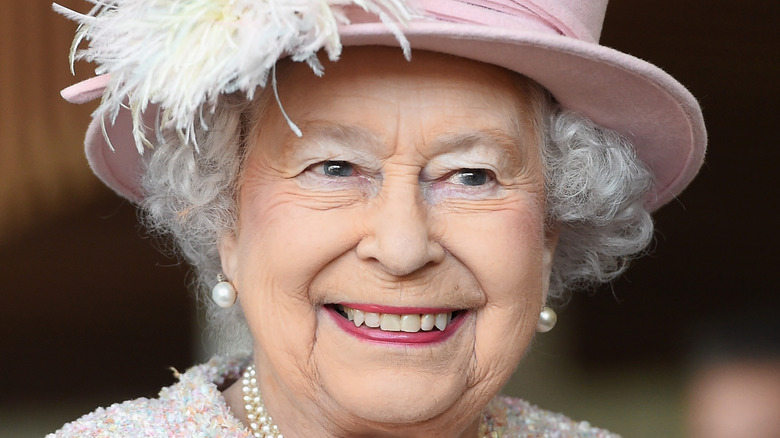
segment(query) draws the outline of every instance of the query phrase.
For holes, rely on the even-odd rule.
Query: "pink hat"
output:
[[[598,124],[621,133],[635,145],[639,157],[655,174],[655,186],[646,201],[648,208],[655,209],[674,198],[689,184],[702,164],[706,147],[706,134],[700,108],[693,96],[677,81],[660,69],[642,60],[598,44],[608,0],[408,0],[417,14],[397,26],[404,35],[400,36],[394,26],[362,11],[346,10],[351,23],[338,26],[339,41],[345,46],[385,45],[396,46],[407,41],[413,50],[436,51],[497,65],[522,74],[534,80],[549,90],[561,105],[582,113]],[[143,199],[139,185],[139,166],[138,139],[133,136],[133,117],[130,110],[122,106],[116,114],[99,113],[92,121],[86,136],[86,154],[95,173],[110,187],[135,203]],[[81,103],[100,97],[112,80],[105,74],[64,89],[61,95],[70,102]],[[143,115],[147,125],[153,126],[157,111],[147,109]]]

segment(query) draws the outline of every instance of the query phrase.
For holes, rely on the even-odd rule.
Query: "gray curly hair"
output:
[[[652,237],[654,225],[642,199],[652,185],[652,175],[636,156],[633,148],[627,140],[615,132],[598,126],[580,114],[561,108],[541,86],[526,78],[523,89],[534,116],[537,135],[541,145],[546,187],[548,226],[559,229],[559,238],[551,273],[548,301],[559,304],[565,301],[567,290],[611,280],[622,272],[631,258],[645,249]],[[251,138],[255,137],[260,121],[273,98],[264,90],[252,103],[239,96],[224,96],[206,121],[210,129],[198,132],[199,151],[183,146],[177,136],[164,137],[152,153],[144,157],[146,168],[142,183],[146,196],[142,204],[144,222],[152,232],[170,235],[181,254],[195,269],[195,288],[220,353],[231,353],[251,350],[251,338],[240,305],[225,309],[216,306],[210,298],[210,292],[222,267],[217,247],[221,235],[234,232],[237,222],[237,197],[243,161]]]

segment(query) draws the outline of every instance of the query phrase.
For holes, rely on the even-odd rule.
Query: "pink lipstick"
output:
[[[406,345],[418,345],[431,344],[445,341],[456,332],[466,318],[467,311],[448,308],[416,307],[400,307],[350,303],[328,305],[323,308],[340,328],[346,332],[360,339],[368,341]]]

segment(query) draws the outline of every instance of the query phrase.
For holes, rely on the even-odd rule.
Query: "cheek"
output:
[[[473,374],[474,381],[489,385],[502,385],[510,376],[532,339],[535,327],[535,316],[539,311],[544,290],[544,232],[542,216],[536,208],[523,208],[523,203],[519,207],[486,213],[473,217],[451,218],[447,227],[448,248],[471,272],[477,280],[484,294],[484,306],[476,313],[475,344],[475,362],[477,366]]]
[[[310,284],[317,275],[335,259],[355,245],[355,227],[351,225],[354,215],[350,209],[320,210],[302,207],[298,197],[277,187],[258,187],[252,192],[245,191],[242,195],[242,206],[237,245],[238,256],[236,286],[239,291],[241,305],[254,338],[258,360],[289,384],[305,387],[314,379],[307,378],[314,373],[310,358],[315,347],[317,320],[318,297],[310,295]],[[275,353],[268,355],[263,353],[271,351]]]
[[[542,217],[537,208],[521,203],[517,203],[508,208],[486,212],[457,215],[444,215],[441,219],[445,222],[442,240],[447,249],[467,267],[477,279],[484,292],[487,306],[492,307],[512,308],[525,302],[524,296],[536,294],[540,288],[543,271],[544,230]]]
[[[287,292],[299,293],[306,290],[311,279],[328,263],[356,245],[357,224],[355,208],[325,208],[321,205],[311,205],[282,183],[280,187],[268,187],[254,191],[251,200],[243,199],[241,204],[250,206],[242,209],[238,242],[241,252],[241,259],[248,269],[276,279],[277,287]]]

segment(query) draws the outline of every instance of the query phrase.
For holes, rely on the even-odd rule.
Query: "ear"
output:
[[[238,258],[237,253],[237,246],[236,237],[231,233],[229,232],[222,235],[219,240],[218,247],[218,251],[221,259],[222,271],[232,282],[237,273],[237,262]]]

